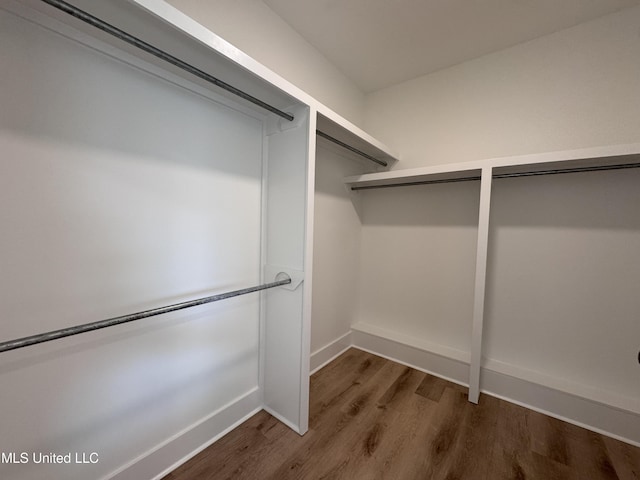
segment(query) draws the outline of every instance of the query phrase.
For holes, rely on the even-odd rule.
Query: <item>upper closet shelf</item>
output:
[[[211,91],[220,96],[232,99],[240,104],[267,114],[268,110],[256,106],[232,91],[219,87],[216,82],[223,83],[278,110],[289,113],[303,102],[277,84],[278,78],[264,67],[178,10],[161,0],[134,0],[114,2],[96,2],[92,0],[7,0],[4,4],[20,16],[22,7],[45,13],[47,21],[59,23],[52,25],[57,32],[92,46],[96,42],[113,47],[113,56],[122,59],[118,53],[123,51],[130,55],[132,64],[138,59],[162,69]],[[109,48],[100,48],[108,53]]]
[[[323,105],[320,105],[318,109],[317,122],[317,128],[319,137],[337,144],[348,150],[359,157],[363,157],[377,164],[379,168],[386,168],[395,164],[398,160],[397,156],[391,152],[387,147],[363,131]]]
[[[6,0],[9,9],[20,15],[22,9],[28,8],[45,14],[67,28],[55,28],[65,35],[81,40],[90,45],[97,40],[134,56],[250,108],[265,115],[274,114],[281,118],[283,125],[291,121],[297,108],[307,106],[312,114],[318,113],[317,130],[352,152],[357,151],[382,166],[394,164],[398,160],[386,147],[306,93],[227,42],[163,0],[132,0],[117,2],[97,2],[93,0]]]
[[[627,144],[557,152],[498,158],[462,163],[440,165],[411,169],[398,170],[347,177],[343,181],[354,190],[412,185],[480,180],[483,169],[491,168],[493,178],[504,178],[601,170],[632,168],[640,167],[640,144]]]

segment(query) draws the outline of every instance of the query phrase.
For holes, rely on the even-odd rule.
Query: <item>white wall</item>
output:
[[[261,274],[263,121],[259,118],[237,111],[134,68],[2,11],[0,18],[0,69],[3,73],[3,86],[0,90],[0,221],[4,227],[0,240],[0,338],[7,340],[120,315],[260,283]],[[259,296],[246,296],[6,353],[0,359],[1,452],[98,453],[99,463],[87,465],[0,464],[0,477],[16,479],[101,478],[166,440],[212,415],[216,410],[257,389],[259,379]]]
[[[366,98],[365,130],[399,152],[402,160],[395,168],[403,168],[530,153],[623,143],[640,142],[640,96],[637,89],[640,84],[640,39],[638,33],[640,7],[635,7],[438,72],[370,94]]]
[[[359,266],[361,243],[361,224],[359,208],[359,196],[352,193],[341,181],[346,176],[360,173],[367,167],[343,150],[323,139],[318,138],[316,156],[315,210],[312,323],[311,351],[315,352],[348,333],[356,311],[356,305],[358,300]]]
[[[356,318],[358,328],[375,327],[419,342],[429,349],[440,348],[468,361],[473,303],[473,289],[479,201],[479,181],[447,184],[388,188],[362,191],[362,246],[360,264],[360,293]]]
[[[167,0],[174,6],[283,77],[356,125],[362,125],[364,105],[364,94],[332,64],[280,17],[260,0]]]

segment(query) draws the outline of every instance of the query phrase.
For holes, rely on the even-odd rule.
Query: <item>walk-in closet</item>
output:
[[[0,478],[10,480],[123,480],[380,478],[630,480],[640,478],[640,141],[638,0],[616,0],[607,5],[465,5],[455,2],[436,8],[433,2],[350,2],[274,0],[0,0]]]

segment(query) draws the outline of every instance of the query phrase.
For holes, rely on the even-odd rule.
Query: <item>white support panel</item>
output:
[[[469,402],[478,403],[480,391],[480,371],[482,355],[482,340],[485,294],[486,280],[486,271],[489,231],[492,172],[491,167],[484,167],[482,171],[479,214],[475,282],[471,348],[471,355],[469,381]]]
[[[267,144],[266,182],[265,265],[274,265],[287,270],[302,271],[310,267],[306,262],[306,252],[309,169],[309,126],[311,121],[308,108],[297,108],[295,112],[296,122],[282,122],[274,120],[270,126]],[[300,434],[306,433],[308,418],[309,328],[305,302],[308,286],[305,281],[309,272],[305,272],[305,280],[296,290],[276,289],[265,292],[264,335],[263,353],[264,365],[264,408]]]
[[[310,375],[312,300],[314,244],[315,202],[316,142],[314,133],[317,127],[317,115],[312,107],[309,113],[309,118],[307,134],[307,145],[306,198],[304,246],[304,260],[305,282],[303,293],[303,302],[301,334],[300,402],[299,415],[299,433],[304,434],[309,428]]]

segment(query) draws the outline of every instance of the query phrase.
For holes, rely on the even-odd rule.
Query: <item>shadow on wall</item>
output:
[[[316,136],[316,151],[317,155],[316,178],[315,188],[317,193],[339,196],[345,196],[345,192],[351,194],[352,192],[348,186],[343,183],[344,178],[348,176],[359,175],[367,173],[373,173],[384,170],[375,163],[340,146],[330,141],[319,136]]]
[[[488,258],[487,291],[487,314],[504,308],[505,297],[516,303],[518,298],[524,310],[530,305],[528,313],[521,312],[515,316],[535,315],[536,311],[560,319],[557,312],[575,310],[583,303],[594,302],[599,297],[601,306],[611,299],[611,289],[616,290],[615,298],[634,284],[639,284],[635,258],[640,243],[640,169],[633,169],[494,180],[492,195]],[[574,307],[569,307],[570,300],[575,303]]]
[[[361,196],[351,190],[343,181],[345,177],[360,174],[371,171],[370,163],[321,137],[316,137],[317,143],[316,151],[315,190],[316,195],[330,200],[351,203],[358,217],[362,218]],[[316,207],[316,213],[320,213]]]
[[[411,226],[460,226],[477,228],[479,204],[480,182],[469,182],[393,187],[358,191],[362,197],[364,207],[362,220],[364,225]]]
[[[544,227],[629,230],[640,230],[640,169],[619,170],[503,179],[493,180],[491,214],[491,234],[503,227]]]

